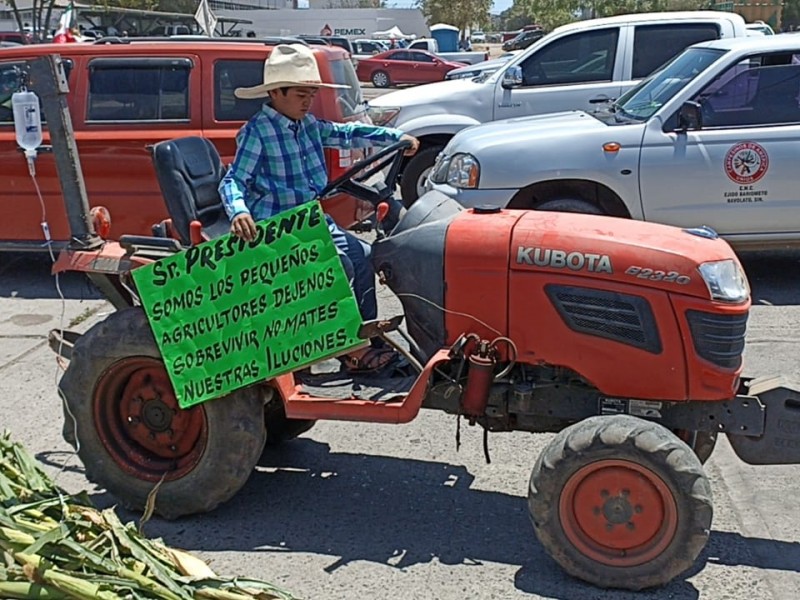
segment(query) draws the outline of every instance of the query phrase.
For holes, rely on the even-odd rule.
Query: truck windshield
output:
[[[644,121],[648,119],[690,82],[724,54],[724,50],[701,48],[690,48],[683,52],[661,69],[621,96],[614,106],[615,113],[624,118],[640,121]]]

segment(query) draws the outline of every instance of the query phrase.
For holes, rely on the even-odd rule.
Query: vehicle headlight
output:
[[[383,126],[390,126],[395,120],[401,109],[400,107],[383,107],[370,105],[368,108],[368,115],[374,125]]]
[[[750,289],[746,276],[738,263],[730,259],[704,263],[699,266],[699,271],[709,290],[712,299],[728,302],[742,302],[748,299],[750,295]]]
[[[444,152],[440,152],[436,158],[433,166],[428,177],[429,180],[435,183],[444,183],[447,181],[447,177],[450,161],[449,157],[446,156]]]
[[[458,73],[452,75],[448,74],[449,78],[453,79],[470,78],[474,77],[477,73],[474,71],[470,71],[466,72]]]
[[[469,154],[462,153],[453,155],[449,162],[447,174],[447,183],[458,188],[477,188],[479,182],[480,172],[480,167],[476,158]]]

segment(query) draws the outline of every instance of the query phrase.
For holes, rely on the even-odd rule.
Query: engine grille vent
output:
[[[553,304],[568,327],[575,331],[612,340],[657,354],[662,351],[662,344],[649,302],[642,297],[586,288],[567,286],[549,285],[544,288]]]
[[[695,349],[701,357],[720,367],[734,369],[738,368],[742,362],[742,355],[745,345],[746,324],[749,314],[737,315],[723,315],[691,310],[686,313]]]

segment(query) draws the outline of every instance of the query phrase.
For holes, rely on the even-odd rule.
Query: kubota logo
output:
[[[585,269],[590,272],[597,272],[614,273],[610,256],[590,253],[583,253],[578,251],[568,252],[561,250],[545,248],[519,246],[516,263],[521,264],[534,265],[542,267],[565,268],[576,271]]]

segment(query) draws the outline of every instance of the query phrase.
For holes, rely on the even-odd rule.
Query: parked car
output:
[[[413,41],[408,45],[408,49],[425,51],[435,55],[439,58],[453,62],[459,62],[469,64],[475,64],[489,59],[489,53],[487,50],[479,51],[465,50],[453,52],[442,52],[439,47],[437,40],[432,38],[423,38]]]
[[[758,21],[746,24],[746,28],[750,31],[755,32],[759,32],[764,35],[774,35],[774,31],[770,25],[765,23],[762,21]]]
[[[299,35],[299,39],[307,40],[311,43],[318,44],[318,40],[322,40],[323,42],[333,46],[337,46],[344,49],[352,55],[356,54],[354,46],[348,38],[341,36],[313,36]]]
[[[3,49],[0,55],[0,79],[27,60],[58,52],[64,59],[70,92],[67,97],[90,204],[107,206],[112,216],[111,238],[123,233],[150,235],[152,225],[168,216],[147,148],[158,141],[185,135],[201,135],[213,141],[226,164],[234,158],[236,133],[244,122],[260,109],[263,99],[245,100],[234,97],[234,88],[255,85],[263,81],[263,65],[274,43],[297,40],[195,39],[172,38],[149,42],[131,37],[124,42],[104,44],[42,44]],[[42,250],[42,210],[24,158],[18,150],[11,110],[5,106],[11,92],[0,98],[0,160],[3,172],[0,205],[11,207],[0,225],[0,249]],[[348,85],[348,89],[320,89],[311,108],[314,115],[334,121],[363,120],[367,118],[358,81],[347,53],[339,47],[313,46],[323,81]],[[69,232],[53,154],[41,152],[36,160],[37,183],[43,195],[46,216],[53,239],[60,244],[68,239]],[[346,227],[368,216],[368,208],[344,197],[326,203],[326,209]],[[331,179],[343,173],[360,154],[356,151],[325,150]],[[50,141],[45,128],[45,145]]]
[[[470,37],[472,43],[486,43],[487,39],[486,35],[483,31],[477,30],[473,32]]]
[[[33,38],[32,34],[28,32],[12,31],[0,31],[0,41],[5,42],[9,42],[22,45],[23,44],[30,44],[33,42]]]
[[[499,121],[463,130],[446,146],[432,172],[430,186],[468,207],[501,207],[594,213],[656,222],[684,227],[709,226],[736,246],[757,249],[779,246],[800,247],[800,216],[798,212],[797,149],[800,144],[800,38],[782,35],[719,40],[694,45],[604,110],[593,113],[576,111]]]
[[[403,201],[407,205],[414,202],[424,188],[424,182],[437,155],[455,133],[468,126],[499,119],[573,109],[592,109],[620,95],[691,44],[710,39],[746,36],[745,20],[737,14],[718,11],[690,11],[624,15],[601,19],[575,22],[558,28],[512,59],[487,78],[465,79],[430,85],[418,90],[400,90],[370,100],[371,116],[376,123],[398,127],[421,140],[420,150],[403,165],[401,184]]]
[[[376,87],[383,88],[399,84],[416,84],[442,81],[446,73],[454,69],[465,66],[464,63],[453,62],[444,60],[427,52],[416,50],[397,49],[389,51],[358,61],[357,70],[358,80],[364,82],[370,82]]]
[[[385,44],[377,40],[362,39],[352,40],[353,52],[354,56],[359,59],[371,57],[372,56],[383,52],[389,49]]]
[[[521,52],[520,50],[507,52],[495,59],[486,61],[452,70],[445,75],[445,80],[456,79],[473,78],[478,76],[485,77],[495,72],[504,65],[512,58]]]
[[[163,26],[160,26],[148,31],[147,36],[166,36],[189,35],[193,33],[189,27],[185,25],[167,25]]]
[[[528,47],[536,41],[540,39],[545,35],[543,30],[539,29],[534,30],[522,31],[517,36],[510,40],[506,41],[502,44],[502,50],[507,51],[524,49]]]

